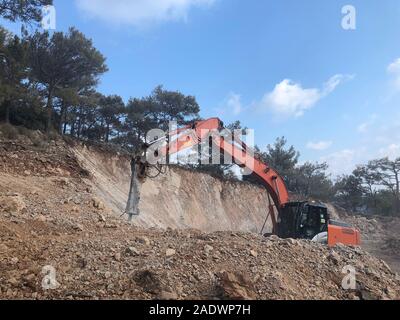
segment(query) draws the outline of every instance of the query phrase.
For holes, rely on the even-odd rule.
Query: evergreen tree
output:
[[[47,102],[46,104],[47,116],[46,131],[52,130],[53,113],[54,107],[53,102],[57,90],[84,87],[88,88],[93,87],[98,83],[98,77],[106,71],[105,59],[99,51],[93,47],[92,41],[88,39],[81,33],[72,27],[67,34],[60,32],[56,32],[50,37],[48,32],[41,33],[37,32],[25,40],[29,43],[29,59],[31,70],[31,79],[41,85],[46,97]]]
[[[31,21],[39,22],[42,17],[42,7],[48,5],[52,5],[54,0],[0,0],[0,16],[13,22],[17,21],[26,22],[33,22]]]

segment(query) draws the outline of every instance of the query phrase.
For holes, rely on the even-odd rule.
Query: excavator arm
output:
[[[206,142],[210,138],[213,144],[218,147],[223,154],[229,155],[235,164],[246,168],[260,177],[264,185],[268,190],[277,208],[284,206],[289,200],[289,194],[283,178],[272,168],[258,159],[250,150],[247,145],[231,132],[225,130],[222,121],[217,118],[214,118],[203,121],[199,121],[190,126],[177,130],[169,134],[170,140],[169,144],[159,149],[153,149],[158,153],[157,157],[165,158],[179,152],[193,147]],[[232,133],[232,138],[225,136],[226,132]],[[180,135],[174,139],[171,139],[172,135]]]
[[[289,195],[283,178],[272,168],[258,159],[247,145],[238,137],[231,132],[225,129],[221,120],[217,118],[212,118],[204,121],[198,121],[190,125],[170,132],[167,137],[163,137],[145,145],[145,154],[134,161],[141,163],[138,171],[144,173],[148,164],[156,165],[163,162],[171,156],[177,153],[209,141],[215,146],[225,155],[225,159],[243,168],[247,169],[258,176],[268,191],[273,201],[269,206],[269,216],[271,218],[274,229],[276,229],[277,218],[276,214],[285,204],[289,202]],[[273,210],[275,205],[277,210]]]

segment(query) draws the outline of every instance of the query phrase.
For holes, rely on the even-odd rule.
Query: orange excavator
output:
[[[241,140],[239,136],[224,128],[223,122],[218,117],[203,121],[197,121],[190,125],[174,130],[163,136],[154,135],[152,142],[144,144],[140,151],[132,160],[132,183],[126,213],[131,217],[138,214],[138,180],[142,179],[149,175],[149,169],[153,167],[162,174],[162,164],[169,164],[171,156],[181,151],[191,149],[196,146],[206,145],[210,151],[210,161],[216,157],[211,150],[218,150],[217,158],[223,154],[225,159],[258,176],[267,190],[272,200],[267,206],[267,216],[261,234],[270,218],[272,223],[272,233],[282,238],[308,239],[334,246],[339,243],[345,245],[356,246],[361,245],[360,232],[346,223],[332,220],[325,205],[311,201],[290,202],[289,193],[282,177],[271,167],[257,158],[249,147]]]

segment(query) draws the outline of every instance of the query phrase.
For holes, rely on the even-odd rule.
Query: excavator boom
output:
[[[249,170],[259,176],[270,193],[276,207],[281,207],[289,202],[289,195],[284,181],[280,175],[272,168],[261,161],[251,152],[247,145],[231,132],[227,131],[223,126],[223,122],[217,118],[213,118],[203,121],[197,121],[192,126],[188,126],[169,134],[169,143],[156,151],[158,152],[157,158],[170,156],[176,153],[195,146],[203,142],[207,142],[207,138],[211,138],[213,144],[219,148],[221,152],[230,157],[234,163]],[[221,133],[228,133],[233,135],[230,137]],[[179,137],[171,138],[178,133]]]

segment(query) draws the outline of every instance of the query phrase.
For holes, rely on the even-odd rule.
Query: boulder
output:
[[[171,257],[175,255],[176,254],[176,250],[172,249],[171,250],[170,248],[166,250],[166,255],[167,257]]]
[[[93,198],[92,199],[92,204],[95,209],[100,210],[104,210],[105,208],[105,206],[103,202],[99,199],[95,197]]]
[[[20,213],[26,209],[26,204],[22,196],[23,195],[15,194],[14,195],[4,196],[0,196],[0,211],[1,211],[9,213]]]
[[[235,272],[236,273],[224,271],[217,275],[219,279],[220,287],[222,291],[223,298],[231,300],[254,300],[256,297],[254,293],[255,291],[253,285],[249,279],[245,275]]]

